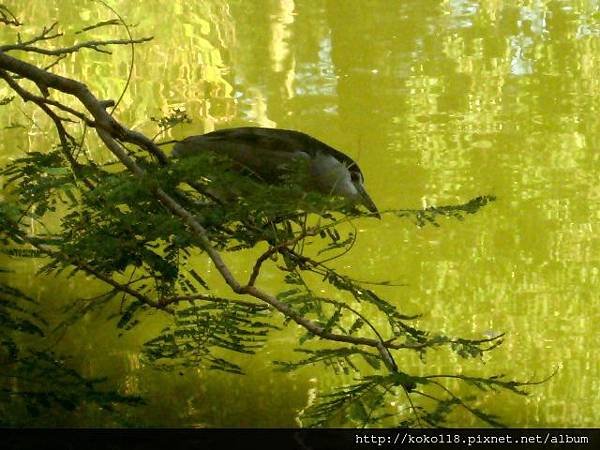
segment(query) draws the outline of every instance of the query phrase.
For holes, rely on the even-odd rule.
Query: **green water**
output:
[[[481,194],[495,195],[498,200],[463,221],[440,219],[440,227],[417,227],[412,221],[385,214],[382,220],[361,219],[357,246],[335,266],[358,279],[397,281],[405,286],[375,288],[406,313],[422,313],[419,326],[473,339],[505,331],[506,344],[485,357],[485,362],[460,360],[445,351],[431,353],[422,364],[415,355],[397,353],[404,371],[430,373],[458,372],[485,375],[503,373],[522,380],[543,378],[559,368],[557,375],[547,383],[530,389],[530,397],[485,394],[478,404],[495,413],[511,426],[598,426],[600,422],[600,296],[600,181],[600,3],[596,0],[533,1],[471,0],[302,0],[214,0],[200,2],[112,2],[137,36],[155,36],[151,42],[137,46],[131,83],[116,116],[124,123],[152,136],[156,128],[150,117],[159,117],[178,107],[186,109],[194,123],[179,127],[166,139],[246,124],[302,130],[346,152],[360,163],[369,193],[381,210],[463,203]],[[119,337],[107,315],[88,317],[65,335],[59,344],[87,374],[111,376],[124,392],[139,393],[150,399],[150,407],[132,413],[132,425],[295,426],[294,416],[306,403],[311,389],[324,389],[340,380],[324,369],[312,368],[290,375],[272,372],[271,360],[288,357],[296,335],[293,327],[277,334],[257,356],[237,360],[248,374],[244,377],[200,370],[177,374],[158,373],[140,365],[135,349],[163,325],[159,312],[147,319],[144,329]],[[72,31],[114,16],[95,2],[39,1],[5,3],[26,22],[23,34],[58,20],[68,45],[78,38]],[[122,47],[111,56],[85,51],[68,58],[54,71],[86,82],[100,98],[118,98],[125,84],[131,59],[130,48]],[[0,163],[27,150],[44,148],[55,139],[50,123],[32,106],[1,108],[2,126]],[[39,279],[31,275],[41,264],[1,259],[20,271],[9,279],[47,302],[49,310],[71,299],[100,292],[103,286],[83,279]],[[53,418],[56,424],[101,425],[111,421],[91,412]],[[237,274],[246,279],[253,254],[226,257]],[[93,37],[124,38],[123,30],[102,28]],[[213,273],[212,285],[219,285],[210,263],[199,259],[199,270]],[[469,416],[459,416],[456,426],[477,425]],[[2,40],[14,39],[14,33],[2,29]],[[106,161],[109,154],[98,149],[97,160]],[[280,288],[266,276],[264,288]],[[0,96],[10,93],[3,83]]]

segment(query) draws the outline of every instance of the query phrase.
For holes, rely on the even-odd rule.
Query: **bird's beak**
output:
[[[360,195],[361,203],[372,213],[375,218],[381,219],[380,214],[375,204],[366,191],[363,186],[358,182],[356,186]]]

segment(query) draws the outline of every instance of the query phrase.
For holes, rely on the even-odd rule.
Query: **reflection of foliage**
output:
[[[52,352],[36,352],[32,351],[6,362],[2,375],[4,381],[0,393],[0,410],[4,411],[0,416],[0,424],[5,426],[28,425],[35,423],[38,417],[52,408],[59,407],[67,411],[72,411],[84,404],[92,404],[109,411],[113,411],[116,405],[128,405],[133,406],[143,404],[139,397],[122,395],[115,391],[108,390],[102,386],[106,380],[105,378],[88,378],[71,369]]]
[[[44,334],[42,330],[45,324],[44,320],[34,311],[35,300],[26,295],[20,291],[4,283],[0,283],[0,336],[4,350],[11,358],[18,357],[18,347],[12,337],[11,332],[16,331],[32,335],[43,336]],[[7,271],[0,268],[0,273]]]
[[[44,337],[45,322],[35,311],[36,302],[20,291],[0,282],[0,358],[2,369],[0,376],[0,426],[30,425],[36,421],[38,416],[56,407],[71,411],[84,404],[93,404],[103,409],[112,411],[116,405],[139,405],[142,399],[132,396],[125,396],[102,387],[105,379],[85,377],[69,367],[52,351],[31,350],[22,344],[23,336],[27,335],[39,339]]]

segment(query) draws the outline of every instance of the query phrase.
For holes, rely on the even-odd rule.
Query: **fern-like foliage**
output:
[[[420,328],[414,321],[418,316],[403,314],[396,306],[402,302],[382,297],[372,285],[354,279],[331,267],[328,263],[350,252],[358,236],[352,221],[365,214],[342,199],[326,197],[306,189],[305,167],[292,168],[274,185],[234,169],[232,160],[206,153],[161,165],[131,151],[147,175],[140,179],[114,165],[99,167],[76,148],[57,148],[47,152],[33,152],[8,164],[1,173],[9,187],[5,201],[0,202],[3,253],[26,258],[45,257],[40,275],[85,273],[108,283],[109,290],[94,298],[74,300],[62,328],[119,298],[120,306],[116,324],[121,333],[140,326],[149,311],[159,309],[170,313],[170,324],[142,347],[143,361],[165,371],[190,366],[242,374],[237,357],[256,353],[280,324],[265,304],[221,296],[209,282],[210,275],[193,266],[193,259],[205,250],[191,231],[159,202],[154,194],[158,188],[170,195],[202,224],[212,247],[222,252],[262,251],[250,269],[250,284],[258,282],[264,270],[277,273],[287,288],[276,296],[293,313],[285,317],[284,326],[299,317],[309,320],[335,346],[318,344],[313,328],[299,337],[300,361],[277,361],[278,368],[288,371],[322,364],[339,374],[354,375],[357,381],[314,398],[300,416],[305,423],[314,426],[351,423],[363,426],[388,424],[440,426],[459,405],[489,425],[501,424],[492,416],[474,407],[448,389],[442,382],[457,380],[476,389],[503,389],[522,394],[518,388],[528,383],[451,375],[442,380],[407,374],[398,369],[396,360],[400,352],[416,352],[423,358],[432,348],[447,347],[462,358],[480,357],[502,343],[503,336],[481,340],[458,338]],[[437,223],[440,216],[462,220],[495,199],[491,196],[480,196],[463,204],[394,212],[397,216],[414,218],[418,226]],[[0,319],[6,327],[34,333],[36,325],[16,316],[22,313],[15,304],[6,304]],[[71,405],[69,398],[32,394],[27,400],[33,409],[55,402]],[[162,132],[187,119],[184,112],[176,110],[171,117],[155,120]],[[81,383],[84,397],[90,398],[96,382],[89,380]],[[48,371],[57,370],[53,360],[36,357]],[[78,380],[65,373],[64,393]],[[441,390],[444,395],[436,397],[434,390]],[[335,296],[322,294],[333,291]]]
[[[517,382],[505,379],[503,375],[492,376],[487,378],[456,375],[413,376],[399,371],[388,375],[363,376],[351,384],[336,388],[330,392],[317,395],[312,398],[307,406],[299,415],[299,419],[307,426],[315,427],[348,424],[358,427],[363,427],[386,424],[407,427],[446,427],[452,424],[448,420],[457,409],[462,409],[476,417],[487,426],[500,427],[507,426],[495,415],[487,412],[476,406],[475,397],[463,398],[444,385],[440,380],[455,379],[474,386],[480,391],[492,391],[505,390],[524,396],[528,394],[522,388],[546,381],[526,382]]]
[[[238,365],[221,357],[223,350],[245,354],[252,354],[262,347],[270,330],[278,328],[269,322],[269,314],[258,305],[252,306],[223,299],[217,303],[204,305],[194,305],[176,310],[173,324],[162,330],[159,336],[145,343],[142,354],[145,360],[164,370],[170,370],[181,367],[203,367],[241,374],[242,370]]]
[[[398,217],[414,217],[415,223],[420,227],[430,224],[434,226],[439,227],[438,217],[444,217],[453,218],[460,221],[464,220],[466,215],[474,214],[489,203],[495,201],[496,197],[492,195],[483,195],[474,198],[465,203],[456,205],[430,206],[419,210],[409,209],[394,211]]]

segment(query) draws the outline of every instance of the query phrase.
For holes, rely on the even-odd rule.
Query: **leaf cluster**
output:
[[[225,351],[247,354],[254,354],[256,350],[262,347],[270,331],[278,328],[270,323],[268,313],[258,305],[248,305],[222,299],[217,303],[202,305],[195,305],[178,309],[172,324],[161,331],[160,335],[145,343],[141,354],[145,360],[164,370],[170,370],[182,367],[202,367],[240,374],[242,370],[238,365],[219,356]]]
[[[258,258],[253,270],[252,284],[259,275],[263,264],[274,262],[288,288],[276,297],[298,315],[311,321],[323,333],[355,342],[376,341],[378,348],[344,344],[328,348],[309,348],[308,343],[317,336],[308,329],[299,341],[304,360],[277,362],[286,371],[321,364],[343,374],[358,374],[358,381],[317,397],[301,416],[311,425],[325,425],[343,419],[362,426],[374,425],[389,419],[402,424],[439,426],[458,405],[489,424],[497,423],[436,381],[403,373],[393,360],[397,351],[416,351],[423,358],[427,351],[445,345],[463,358],[479,357],[502,342],[501,337],[481,340],[458,339],[421,329],[412,322],[419,317],[402,314],[397,308],[398,301],[385,299],[374,290],[330,267],[327,263],[351,250],[357,235],[351,220],[362,213],[337,198],[324,197],[307,189],[303,167],[292,168],[275,184],[266,183],[249,173],[241,175],[230,160],[207,152],[163,165],[137,157],[147,176],[134,178],[128,171],[104,167],[83,159],[80,151],[75,167],[60,148],[46,153],[34,152],[9,164],[2,173],[10,185],[9,200],[0,204],[0,223],[7,254],[29,257],[45,256],[48,261],[39,272],[53,275],[69,269],[71,275],[83,271],[111,284],[111,290],[93,299],[76,303],[65,326],[120,295],[122,300],[116,327],[124,331],[142,324],[143,313],[151,308],[170,308],[172,322],[142,347],[143,361],[166,371],[184,367],[201,367],[241,374],[243,369],[233,361],[232,354],[254,354],[276,327],[263,305],[212,296],[206,274],[193,269],[190,257],[204,250],[192,232],[157,200],[154,194],[158,188],[177,200],[204,228],[211,245],[218,250],[231,252],[268,246],[268,251]],[[436,217],[443,215],[462,220],[465,214],[474,214],[493,197],[480,197],[465,204],[413,212],[419,224],[431,223],[437,226]],[[501,384],[494,377],[477,379],[455,376],[469,385],[512,390],[520,384]],[[68,406],[70,400],[33,394],[27,399],[33,408],[60,401]],[[316,275],[336,292],[336,297],[325,296],[316,289],[308,274]],[[412,402],[417,395],[436,404],[432,409]],[[33,222],[44,231],[30,237],[25,230]],[[389,405],[403,403],[401,411],[391,411]],[[431,389],[443,390],[444,396],[434,398]],[[91,399],[91,391],[83,391],[83,395]],[[69,392],[70,380],[63,391]],[[170,126],[169,120],[158,125]]]
[[[416,225],[420,227],[430,224],[436,227],[440,227],[438,220],[439,217],[445,217],[463,221],[467,215],[475,214],[488,204],[495,201],[496,197],[492,195],[482,195],[471,199],[466,203],[455,205],[431,206],[419,210],[411,209],[399,210],[395,212],[397,216],[403,218],[414,217]]]
[[[329,426],[349,423],[356,427],[379,426],[386,423],[404,427],[448,427],[450,418],[460,408],[475,416],[488,426],[505,427],[498,417],[474,405],[475,396],[463,397],[456,394],[438,380],[455,379],[475,387],[482,392],[505,390],[520,395],[528,395],[522,388],[541,382],[518,382],[505,379],[502,374],[488,377],[473,377],[458,375],[413,376],[399,371],[388,375],[363,376],[353,383],[334,389],[330,392],[316,395],[298,417],[307,425],[313,427]]]

